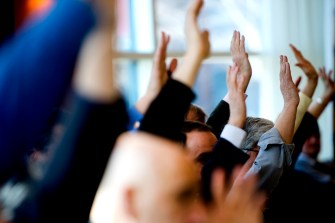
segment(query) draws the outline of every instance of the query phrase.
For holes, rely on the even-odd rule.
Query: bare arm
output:
[[[185,30],[187,46],[187,51],[183,58],[182,64],[178,66],[176,71],[171,77],[190,87],[192,87],[196,79],[197,74],[203,60],[209,56],[210,52],[210,48],[209,35],[208,31],[200,31],[197,21],[198,16],[203,5],[203,0],[194,0],[188,10],[185,23]]]
[[[245,92],[249,83],[252,74],[252,70],[249,59],[248,60],[248,55],[245,50],[245,38],[242,34],[242,38],[239,31],[234,31],[231,42],[230,49],[231,54],[233,62],[239,67],[238,76],[239,76],[243,77],[244,81],[243,86],[243,92]],[[229,89],[224,99],[226,102],[230,103],[231,100],[229,94]]]
[[[302,69],[307,78],[307,82],[306,84],[301,91],[303,93],[307,96],[311,98],[312,98],[318,82],[318,77],[317,72],[313,65],[305,58],[304,57],[302,53],[292,44],[289,45],[293,52],[297,61],[296,66],[297,66]]]
[[[229,66],[228,72],[227,75],[227,83],[228,89],[230,96],[230,115],[228,123],[229,124],[233,125],[242,129],[243,128],[246,117],[246,108],[244,92],[244,86],[246,82],[246,78],[243,76],[238,76],[239,67],[235,64],[233,66]]]
[[[152,101],[154,100],[160,91],[162,87],[166,82],[168,78],[168,76],[165,62],[166,58],[168,44],[170,40],[170,36],[166,35],[163,31],[161,34],[161,38],[154,55],[152,71],[149,84],[146,92],[144,96],[139,99],[135,106],[138,111],[142,114],[144,114],[147,110]]]
[[[289,64],[286,56],[280,56],[280,87],[284,101],[284,107],[278,118],[275,123],[275,127],[278,131],[284,142],[287,144],[291,143],[293,138],[295,120],[296,116],[297,108],[299,101],[298,91],[292,79],[290,68],[290,64]]]
[[[310,106],[309,105],[308,112],[311,114],[316,118],[318,118],[332,99],[334,97],[335,91],[335,82],[333,77],[332,79],[332,70],[328,71],[328,74],[326,71],[324,67],[323,67],[319,69],[319,75],[324,85],[324,91],[322,95],[315,101],[314,100]]]
[[[76,70],[76,74],[74,80],[74,88],[79,94],[95,101],[110,103],[119,98],[119,93],[116,81],[113,74],[112,65],[113,56],[112,47],[112,34],[111,29],[104,27],[100,27],[95,30],[88,36],[81,52]]]

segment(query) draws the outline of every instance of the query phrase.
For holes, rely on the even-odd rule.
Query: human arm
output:
[[[18,31],[12,39],[2,46],[0,53],[0,100],[1,104],[0,115],[0,182],[2,182],[17,171],[18,166],[29,148],[31,149],[36,140],[40,135],[47,124],[48,120],[54,109],[60,106],[67,91],[70,84],[73,71],[81,44],[86,35],[92,28],[96,21],[95,15],[90,5],[82,1],[74,0],[56,2],[54,7],[46,17],[42,20],[32,22]]]
[[[292,50],[297,61],[296,66],[300,67],[306,76],[307,80],[306,84],[303,88],[299,93],[300,101],[297,109],[297,113],[295,123],[295,127],[294,132],[296,132],[301,122],[303,117],[309,106],[312,100],[311,100],[316,88],[318,81],[318,77],[316,69],[314,67],[303,55],[293,44],[289,45]],[[296,83],[297,88],[301,80],[301,77],[299,77],[296,82]]]
[[[259,178],[259,187],[265,190],[269,195],[277,185],[282,174],[285,168],[291,165],[291,156],[294,147],[292,143],[296,111],[299,100],[298,92],[296,87],[292,80],[289,63],[286,56],[280,56],[280,87],[284,101],[284,107],[276,121],[273,128],[264,133],[260,138],[257,145],[259,147],[259,151],[254,161],[247,174],[257,174]]]
[[[143,119],[140,126],[140,130],[146,131],[176,140],[181,137],[181,131],[185,115],[187,112],[190,104],[195,96],[191,90],[203,59],[208,56],[209,48],[208,35],[200,32],[196,20],[203,3],[201,0],[194,0],[191,5],[187,13],[186,22],[185,26],[187,27],[186,38],[188,48],[181,65],[179,65],[174,73],[164,86],[156,99],[152,102]]]
[[[204,3],[204,0],[193,0],[187,12],[184,29],[185,29],[186,40],[187,44],[187,49],[182,61],[181,65],[178,66],[175,72],[171,77],[189,87],[192,87],[196,79],[199,70],[203,60],[209,56],[210,52],[209,32],[205,30],[201,31],[198,25],[197,20],[201,9]]]
[[[307,78],[307,82],[306,84],[301,91],[303,93],[310,98],[312,98],[318,82],[318,77],[317,72],[313,65],[312,66],[311,62],[306,59],[301,52],[292,44],[289,45],[292,50],[297,61],[297,62],[295,65],[302,69]]]
[[[232,100],[230,106],[230,111],[231,115],[229,119],[228,123],[224,128],[217,143],[215,145],[212,152],[212,158],[205,163],[202,170],[202,174],[203,192],[206,200],[211,200],[211,195],[209,191],[210,185],[210,177],[215,169],[219,167],[224,169],[228,177],[229,177],[232,171],[235,166],[243,164],[248,160],[249,156],[238,148],[241,146],[242,142],[246,135],[246,133],[242,130],[246,116],[246,112],[245,99],[243,87],[246,79],[242,77],[238,77],[238,68],[235,63],[234,65],[229,67],[227,75],[227,81],[228,89],[230,92],[230,96]]]
[[[252,75],[252,70],[249,59],[248,60],[248,55],[245,50],[245,38],[242,34],[242,38],[239,31],[234,31],[231,41],[230,50],[233,62],[239,67],[238,76],[244,78],[244,82],[242,88],[244,93],[245,92],[249,83],[250,79]],[[210,115],[206,123],[213,128],[215,135],[219,136],[222,131],[224,127],[227,123],[230,116],[229,108],[229,104],[231,100],[229,94],[229,89],[223,100],[222,99]]]
[[[167,70],[165,62],[166,58],[168,44],[170,40],[170,36],[166,35],[165,32],[162,32],[160,41],[156,49],[153,60],[153,65],[149,84],[145,94],[139,99],[135,105],[135,107],[141,114],[145,114],[150,104],[155,98],[158,94],[161,89],[166,82],[168,78]]]
[[[87,222],[93,200],[106,166],[114,144],[118,135],[124,131],[127,121],[127,115],[124,102],[117,88],[112,69],[112,53],[110,43],[111,35],[109,31],[97,29],[93,32],[85,42],[79,58],[74,81],[75,96],[72,101],[71,112],[66,124],[64,134],[55,148],[49,162],[44,176],[40,181],[32,183],[32,191],[25,201],[16,211],[16,219],[28,218],[34,222],[58,222],[66,220],[73,222]]]
[[[313,101],[311,105],[308,108],[308,112],[316,118],[320,118],[319,117],[324,110],[328,104],[333,98],[335,93],[335,82],[333,77],[332,79],[332,70],[328,71],[328,74],[326,71],[325,67],[323,67],[319,69],[319,76],[321,79],[324,85],[324,91],[320,97]]]
[[[294,83],[293,83],[289,64],[286,56],[280,56],[280,87],[284,101],[284,106],[282,111],[276,121],[275,126],[284,142],[288,144],[292,142],[294,131],[294,127],[297,109],[299,102],[299,98],[297,89]]]

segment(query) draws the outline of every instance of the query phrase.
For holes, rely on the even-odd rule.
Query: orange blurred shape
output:
[[[50,9],[54,2],[54,0],[27,0],[26,3],[25,12],[26,10],[26,15],[36,14],[36,13],[40,14],[44,14],[45,13]]]

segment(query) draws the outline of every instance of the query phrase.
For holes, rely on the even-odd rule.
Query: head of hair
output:
[[[267,119],[255,117],[247,117],[245,123],[244,128],[242,128],[246,131],[247,135],[246,137],[243,141],[241,147],[244,150],[249,150],[255,147],[257,144],[260,138],[263,134],[269,130],[274,127],[274,123],[271,121]]]
[[[194,121],[198,121],[204,123],[205,123],[207,116],[203,109],[199,106],[195,104],[191,104],[187,113],[185,117],[185,120]]]
[[[193,131],[206,132],[212,132],[212,128],[208,125],[202,122],[197,121],[193,121],[185,120],[182,128],[182,132],[184,133],[188,133]]]

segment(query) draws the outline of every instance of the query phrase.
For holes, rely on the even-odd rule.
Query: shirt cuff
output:
[[[295,122],[294,134],[296,132],[299,126],[300,125],[303,118],[303,117],[312,101],[313,100],[301,92],[299,93],[299,97],[300,99],[299,104],[297,108],[297,112]]]
[[[308,108],[312,101],[312,99],[304,94],[305,93],[300,92],[299,95],[300,100],[297,109],[298,110],[305,112],[306,112]]]
[[[228,124],[227,123],[224,128],[220,136],[220,137],[225,139],[234,145],[235,147],[240,148],[245,137],[246,137],[247,133],[242,129],[232,125]]]

